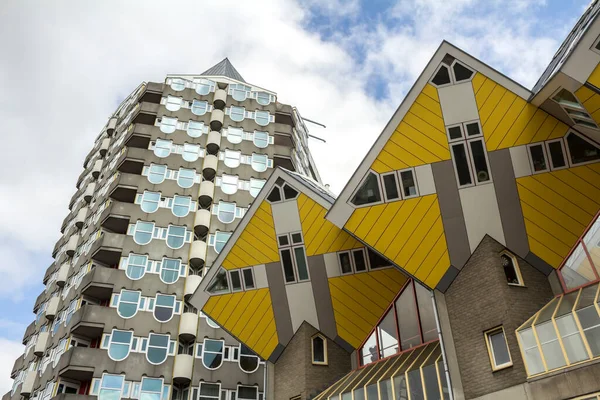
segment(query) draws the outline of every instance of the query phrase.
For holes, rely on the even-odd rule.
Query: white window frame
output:
[[[249,290],[256,289],[256,281],[255,276],[253,271],[253,267],[245,267],[247,268],[242,268],[240,271],[242,277],[242,281],[244,290]],[[246,278],[244,274],[245,271],[250,271],[250,273],[252,277],[252,286],[248,286],[246,280]]]
[[[134,339],[134,332],[130,330],[112,329],[111,334],[105,334],[102,339],[101,346],[99,347],[107,349],[107,354],[110,359],[114,361],[122,361],[126,359],[132,351]],[[127,353],[124,357],[120,359],[116,359],[112,357],[110,353],[111,345],[113,344],[114,332],[116,331],[121,332],[125,332],[131,334],[131,338],[128,345],[128,349]],[[126,343],[118,342],[116,343],[120,345],[124,345]],[[106,336],[109,336],[107,340]]]
[[[178,122],[178,118],[174,117],[171,117],[164,116],[160,117],[159,127],[160,131],[166,134],[170,134],[174,132],[177,130]]]
[[[184,91],[187,86],[187,81],[181,78],[170,78],[170,80],[168,80],[168,83],[173,90],[178,92],[179,91]]]
[[[237,395],[236,399],[239,400],[258,400],[259,398],[259,390],[258,386],[246,385],[244,385],[238,384],[236,389]],[[251,398],[245,397],[239,397],[239,395],[240,387],[257,389],[256,390],[256,397]]]
[[[204,124],[205,123],[201,121],[189,120],[186,127],[186,131],[187,135],[191,138],[198,138],[202,136],[203,134],[207,134],[208,132],[208,125]],[[200,131],[200,135],[191,135],[190,132],[190,128],[194,131]],[[202,126],[198,128],[191,128],[191,125],[195,125],[193,124],[198,124]]]
[[[515,284],[516,283],[506,283],[511,286],[516,286],[523,287],[525,286],[522,274],[521,275],[520,267],[516,258],[513,254],[506,250],[505,250],[499,253],[500,257],[504,255],[508,257],[512,260],[514,270],[516,275],[519,282]]]
[[[384,196],[385,203],[390,202],[402,200],[402,194],[399,180],[399,176],[396,171],[380,174],[380,178],[382,186],[382,189]],[[396,189],[399,197],[391,199],[388,196],[385,185],[384,177],[386,177],[387,176],[393,176],[394,178]]]
[[[181,107],[184,102],[184,98],[175,96],[169,95],[166,96],[161,99],[161,104],[163,104],[167,110],[172,111],[178,111]]]
[[[200,383],[198,389],[198,400],[220,400],[222,391],[220,382],[208,382],[200,381]],[[216,385],[219,387],[218,392],[219,394],[215,397],[211,395],[210,397],[207,395],[202,395],[201,393],[202,385]]]
[[[502,326],[485,331],[484,336],[492,369],[493,372],[501,370],[513,366],[512,356],[508,344],[506,334]],[[491,341],[491,335],[495,334],[501,331],[504,338],[504,344],[506,345],[506,349],[509,356],[509,362],[502,364],[496,364],[493,348]]]
[[[140,309],[140,306],[142,302],[142,295],[140,291],[130,290],[126,289],[122,289],[119,293],[113,293],[110,303],[116,310],[119,317],[125,319],[129,319],[134,317]],[[122,315],[119,309],[119,305],[122,303],[131,304],[135,304],[135,312],[130,316],[126,316]],[[138,299],[136,303],[129,301],[122,301],[123,296],[123,292],[137,293]]]
[[[557,170],[566,169],[570,167],[569,158],[566,149],[566,145],[562,137],[557,139],[554,139],[544,142],[545,146],[546,153],[550,170]],[[553,162],[550,151],[550,144],[554,143],[559,142],[560,143],[563,156],[565,163],[564,167],[554,167]]]
[[[155,156],[159,158],[165,158],[169,156],[171,154],[173,145],[173,141],[165,139],[158,138],[154,141],[154,145],[152,149]],[[163,152],[167,152],[164,155]]]
[[[451,67],[441,62],[440,61],[440,65],[436,68],[434,72],[431,76],[429,80],[430,84],[437,88],[441,88],[450,86],[455,84],[454,75],[452,70]],[[447,68],[450,81],[449,83],[440,85],[434,83],[433,80],[434,78],[442,67],[442,66],[446,68]]]
[[[485,141],[483,136],[483,132],[480,120],[471,120],[459,124],[455,124],[446,126],[446,132],[449,143],[450,151],[456,181],[459,189],[482,185],[493,183],[491,168]],[[471,147],[471,143],[476,141],[481,141],[489,176],[488,181],[479,182],[475,172],[475,165],[473,153]],[[453,147],[461,145],[464,146],[471,183],[469,184],[461,184],[459,178],[457,165],[453,150]],[[462,137],[455,139],[450,139],[449,129],[460,126]],[[477,122],[480,134],[471,136],[468,135],[467,125],[473,124]]]
[[[149,333],[148,338],[142,338],[142,347],[146,355],[146,359],[150,364],[155,365],[161,365],[167,360],[169,356],[174,355],[175,349],[171,347],[175,347],[175,341],[171,340],[170,335],[166,334],[154,333]],[[150,340],[152,336],[168,337],[165,359],[160,362],[154,362],[149,359],[149,351],[151,347],[154,348],[161,349],[163,348],[156,345],[150,345]]]
[[[208,245],[213,247],[214,251],[218,254],[222,251],[227,242],[231,237],[233,233],[234,232],[224,231],[218,231],[218,230],[214,233],[209,235],[209,238]],[[220,234],[227,234],[229,235],[226,241],[223,242],[222,241],[218,241],[217,238]],[[221,242],[223,243],[223,248],[222,246],[221,250],[217,250],[217,243],[219,243]]]
[[[281,262],[282,270],[283,272],[283,262],[282,251],[289,250],[291,255],[292,265],[294,272],[294,280],[289,282],[285,280],[285,272],[284,275],[284,281],[286,285],[296,283],[307,282],[311,280],[308,261],[307,258],[307,254],[303,235],[301,231],[300,231],[277,235],[277,241],[280,258]],[[299,277],[298,264],[295,249],[297,248],[302,248],[303,250],[304,258],[306,269],[307,278],[301,280]],[[292,239],[295,234],[300,234],[302,241],[294,243]],[[279,238],[281,237],[287,237],[288,243],[285,245],[281,245]]]
[[[235,168],[240,167],[242,154],[240,150],[235,150],[225,149],[225,150],[221,152],[222,158],[224,162],[225,166],[229,167],[230,168]]]
[[[313,365],[328,365],[328,347],[327,338],[323,335],[319,333],[317,333],[311,337],[311,360]],[[314,346],[314,341],[316,338],[320,338],[323,342],[323,355],[324,361],[316,361],[315,359]]]
[[[547,151],[547,148],[544,142],[538,142],[532,143],[527,145],[527,154],[532,174],[536,174],[545,173],[550,171],[550,163]],[[542,149],[543,155],[546,165],[546,169],[538,171],[535,170],[534,165],[533,158],[531,154],[531,148],[540,146]]]
[[[369,207],[381,204],[384,204],[384,199],[385,199],[382,186],[382,181],[380,175],[372,169],[369,169],[359,183],[355,189],[349,197],[347,202],[351,207],[356,208]],[[380,201],[370,203],[366,203],[361,205],[355,205],[352,201],[356,194],[360,189],[371,173],[375,175],[378,181],[378,188],[380,197]]]
[[[568,159],[567,160],[570,167],[580,166],[589,164],[598,163],[600,162],[600,160],[593,160],[585,162],[579,163],[573,163],[567,139],[568,135],[573,134],[586,141],[592,145],[596,147],[600,147],[600,144],[593,141],[573,130],[569,130],[564,137],[565,144],[565,148],[567,152]]]
[[[413,167],[397,171],[397,182],[399,189],[400,198],[404,200],[405,199],[415,198],[420,196],[420,193],[416,173]],[[402,172],[411,172],[415,186],[415,194],[407,196],[404,193],[404,185],[402,181],[402,175],[401,177]],[[383,187],[383,179],[381,179],[381,183]]]
[[[225,360],[225,341],[221,339],[204,338],[202,345],[202,353],[201,358],[202,364],[206,369],[211,370],[216,370],[220,368]],[[221,356],[221,360],[220,364],[216,367],[212,368],[206,365],[204,359],[204,357],[205,353],[214,354],[220,354]],[[208,351],[206,349],[206,343],[208,340],[216,342],[221,342],[222,344],[222,349],[220,352]]]

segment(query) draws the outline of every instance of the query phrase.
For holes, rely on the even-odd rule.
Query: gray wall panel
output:
[[[281,264],[277,262],[265,264],[265,268],[271,297],[271,299],[278,337],[281,344],[285,346],[291,339],[294,333],[293,330],[291,317],[283,275]]]

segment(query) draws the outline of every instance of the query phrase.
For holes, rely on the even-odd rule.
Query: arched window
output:
[[[148,171],[148,181],[153,184],[158,184],[162,183],[165,179],[167,171],[167,166],[163,165],[151,164]]]
[[[147,361],[152,364],[157,365],[163,363],[167,358],[169,348],[170,336],[161,334],[150,333],[148,339],[148,343],[147,347],[146,354]]]
[[[169,225],[167,231],[166,243],[169,248],[176,249],[182,248],[185,242],[186,232],[186,226],[181,226]]]
[[[184,217],[188,215],[190,211],[192,202],[191,197],[187,196],[183,196],[175,195],[173,199],[172,212],[174,216],[180,217]]]
[[[135,225],[134,230],[133,238],[136,244],[143,245],[150,243],[152,239],[153,234],[154,230],[154,222],[137,221]]]
[[[258,369],[259,365],[259,357],[252,353],[247,347],[240,343],[239,352],[239,357],[238,362],[241,370],[247,373],[253,373]]]
[[[153,213],[158,210],[161,197],[161,192],[156,192],[144,191],[141,202],[141,210],[147,213]]]
[[[242,142],[243,138],[243,129],[239,128],[232,127],[228,127],[227,130],[227,138],[230,143],[234,144],[238,144]]]
[[[126,359],[130,351],[133,337],[133,331],[124,331],[113,329],[111,333],[108,348],[108,354],[111,359],[115,361],[120,361]]]
[[[111,400],[120,399],[123,389],[125,377],[124,375],[103,374],[100,384],[98,395],[98,400]]]
[[[224,342],[223,340],[204,339],[203,345],[202,360],[204,366],[208,369],[214,370],[219,368],[222,364],[223,360]]]
[[[200,151],[200,147],[198,144],[194,144],[184,143],[183,147],[183,151],[182,158],[186,161],[191,162],[195,162],[199,157]]]
[[[268,105],[271,101],[271,95],[265,92],[258,92],[256,96],[256,99],[259,104],[264,105]]]
[[[168,95],[166,101],[165,108],[170,111],[176,111],[180,109],[183,101],[184,100],[180,97],[176,97]]]
[[[224,164],[229,167],[232,168],[237,168],[240,164],[241,155],[241,151],[238,151],[226,149],[224,152]]]
[[[216,87],[215,82],[212,81],[207,79],[200,79],[196,84],[196,92],[201,95],[206,95],[212,91]]]
[[[217,231],[216,233],[215,231],[214,242],[214,248],[217,253],[220,253],[231,236],[232,232],[221,232]]]
[[[141,296],[140,292],[136,291],[122,290],[118,296],[117,307],[117,312],[120,317],[127,319],[132,317],[136,314],[138,309]]]
[[[232,203],[220,201],[218,205],[218,213],[217,215],[219,220],[223,223],[231,223],[235,219],[236,203]]]
[[[163,258],[162,260],[160,277],[163,282],[167,284],[171,284],[177,281],[179,277],[180,273],[181,264],[181,260],[177,259]]]
[[[206,101],[193,100],[191,110],[193,114],[200,116],[204,115],[208,110],[208,102]]]
[[[328,365],[327,348],[327,341],[325,337],[320,334],[316,334],[318,335],[313,336],[311,340],[312,358],[312,363],[319,365]]]
[[[206,130],[205,126],[203,122],[201,122],[190,120],[188,123],[187,131],[188,135],[189,136],[193,138],[197,138],[201,136],[205,131]]]
[[[270,120],[270,116],[269,112],[265,111],[261,111],[257,110],[256,112],[255,110],[255,121],[258,125],[263,126],[265,126],[269,124]]]
[[[193,186],[195,179],[196,174],[195,170],[191,169],[188,169],[180,168],[178,172],[177,182],[180,187],[183,188],[189,188]]]
[[[261,154],[253,153],[252,155],[251,164],[253,169],[258,172],[263,172],[267,170],[268,160],[268,156],[263,154]]]
[[[157,400],[161,398],[163,391],[163,382],[164,382],[162,378],[156,378],[142,377],[140,388],[139,400]]]
[[[518,264],[517,259],[510,253],[505,251],[500,254],[501,261],[507,281],[509,285],[523,286],[523,281]]]
[[[240,102],[246,100],[249,94],[251,89],[249,86],[241,84],[231,84],[229,87],[229,92],[233,99]]]
[[[180,91],[184,90],[186,86],[184,80],[179,78],[175,78],[171,80],[171,88],[175,91]]]
[[[254,145],[259,148],[265,148],[268,146],[269,142],[269,137],[267,132],[259,131],[254,131],[254,135],[253,140]]]
[[[230,106],[230,117],[233,121],[240,122],[244,120],[245,116],[245,108],[243,107],[232,106],[231,108]]]
[[[153,310],[153,314],[156,320],[162,323],[168,322],[173,316],[175,312],[176,298],[174,295],[157,294],[154,303]]]
[[[164,133],[168,134],[173,133],[176,129],[177,124],[178,120],[179,119],[175,118],[163,116],[161,119],[160,126],[160,130]]]
[[[238,385],[237,388],[237,400],[258,400],[259,398],[258,387],[254,386]]]
[[[127,258],[126,276],[132,280],[137,280],[142,278],[145,274],[146,268],[148,261],[148,257],[144,255],[139,255],[130,253]]]
[[[263,179],[259,179],[251,178],[250,181],[250,189],[249,191],[252,197],[256,197],[266,182],[267,181]]]
[[[222,192],[230,195],[236,193],[238,189],[238,181],[239,179],[237,175],[231,175],[223,174],[221,178],[221,183],[220,187]]]

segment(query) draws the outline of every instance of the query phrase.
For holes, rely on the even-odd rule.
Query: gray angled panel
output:
[[[242,82],[246,82],[245,81],[239,72],[236,70],[228,59],[227,57],[220,62],[199,75],[204,76],[225,76]]]
[[[451,264],[460,270],[467,261],[471,254],[468,239],[466,226],[454,171],[454,166],[451,160],[444,161],[432,164],[432,171],[440,208],[449,254]]]
[[[288,344],[294,334],[288,300],[281,265],[279,262],[265,264],[265,267],[270,294],[279,342],[284,346]]]
[[[323,255],[317,255],[308,257],[308,263],[317,315],[320,331],[329,338],[333,340],[337,336],[337,332],[334,313],[324,259]]]
[[[524,259],[529,252],[529,246],[518,191],[509,148],[488,153],[489,160],[491,169],[502,226],[506,242],[506,247]]]
[[[551,274],[554,270],[555,269],[539,257],[530,251],[528,254],[524,259],[536,269],[542,273],[547,276]]]
[[[445,293],[452,283],[460,271],[458,269],[451,265],[442,278],[438,284],[435,289],[443,293]]]

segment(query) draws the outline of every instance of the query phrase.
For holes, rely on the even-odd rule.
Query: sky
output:
[[[324,182],[338,194],[444,38],[530,89],[590,0],[345,0],[169,1],[127,1],[105,0],[96,2],[3,0],[0,9],[0,120],[4,121],[1,134],[3,166],[0,171],[0,271],[4,285],[0,285],[0,396],[13,384],[9,376],[15,359],[22,353],[21,338],[26,327],[34,318],[31,307],[42,289],[43,274],[52,261],[51,252],[60,235],[60,228],[84,160],[94,140],[118,104],[142,81],[162,82],[168,73],[201,73],[227,56],[246,81],[277,92],[279,101],[297,106],[303,116],[328,126],[324,129],[313,125],[310,133],[325,139],[325,143],[314,140],[309,144]]]

